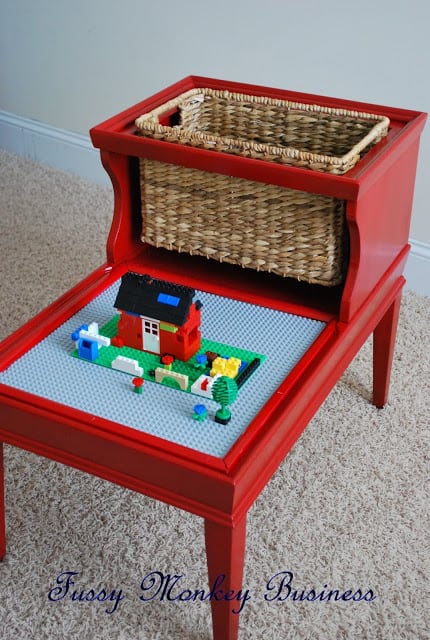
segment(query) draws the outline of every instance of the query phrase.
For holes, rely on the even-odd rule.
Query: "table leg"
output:
[[[4,468],[3,447],[3,443],[0,443],[0,562],[4,558],[6,551],[6,542],[5,519],[5,512],[4,489]]]
[[[242,583],[245,552],[246,528],[246,515],[240,522],[233,527],[220,525],[205,519],[205,537],[209,583],[209,589],[214,592],[211,600],[213,635],[214,640],[236,640],[238,636],[239,622],[239,614],[232,611],[241,611],[246,604],[247,591],[242,589]]]
[[[387,403],[391,370],[397,327],[399,315],[401,299],[401,293],[395,299],[375,329],[373,335],[373,404],[381,409]]]

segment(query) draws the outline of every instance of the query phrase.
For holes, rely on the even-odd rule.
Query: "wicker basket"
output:
[[[347,255],[347,237],[345,225],[345,203],[338,199],[156,161],[141,159],[141,180],[143,227],[142,239],[152,245],[199,255],[328,286],[339,284],[344,279]],[[192,89],[137,119],[136,124],[141,135],[171,142],[320,171],[341,174],[352,168],[364,153],[387,133],[389,122],[387,118],[375,115],[206,89]],[[177,123],[169,126],[159,122],[166,114]]]

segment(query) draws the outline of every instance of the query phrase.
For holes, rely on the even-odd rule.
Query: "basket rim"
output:
[[[187,144],[224,145],[228,148],[232,146],[245,152],[265,153],[283,158],[302,161],[314,164],[323,164],[330,165],[337,169],[350,168],[351,162],[357,161],[361,153],[368,145],[386,135],[390,122],[389,117],[368,112],[357,111],[271,98],[206,88],[194,88],[179,95],[149,112],[143,114],[134,121],[141,135],[150,134],[163,136],[167,141]],[[376,122],[370,131],[344,155],[340,156],[303,151],[294,147],[284,147],[245,140],[241,138],[234,138],[190,130],[179,125],[169,126],[158,123],[158,117],[164,113],[180,106],[195,95],[196,103],[201,102],[201,98],[197,99],[200,95],[220,98],[232,101],[250,104],[258,104],[282,107],[290,111],[298,111],[308,114],[317,114],[332,115],[342,118],[349,118]]]

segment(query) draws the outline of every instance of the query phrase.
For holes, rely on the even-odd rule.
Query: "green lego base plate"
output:
[[[202,338],[201,347],[192,358],[187,361],[175,360],[171,366],[171,371],[188,377],[188,384],[186,389],[181,389],[172,377],[165,377],[161,383],[187,393],[192,393],[191,388],[195,381],[203,374],[209,375],[211,365],[203,366],[197,364],[196,356],[210,352],[216,353],[225,358],[238,358],[243,363],[235,379],[240,389],[267,357],[261,354]],[[100,347],[97,360],[92,361],[81,358],[76,348],[71,354],[72,356],[89,363],[112,369],[112,363],[118,355],[135,360],[144,372],[142,378],[146,381],[155,383],[154,371],[158,368],[165,368],[161,362],[161,356],[126,346],[120,347],[110,345]],[[99,330],[99,334],[112,339],[117,335],[117,327],[120,315],[117,314]]]

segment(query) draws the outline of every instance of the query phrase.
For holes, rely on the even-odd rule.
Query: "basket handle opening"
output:
[[[160,125],[165,126],[171,127],[176,126],[180,124],[181,111],[179,107],[174,108],[162,113],[158,116],[158,121]]]

